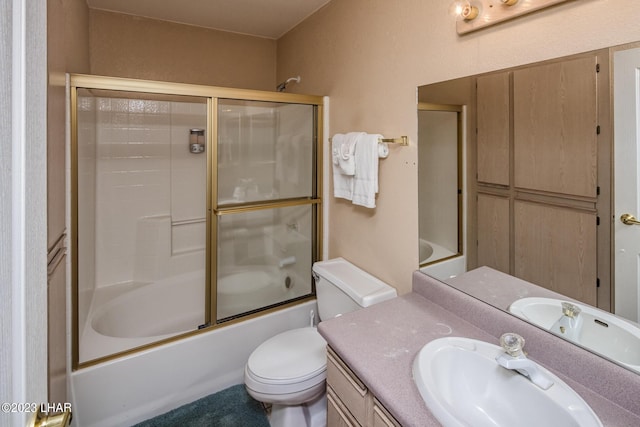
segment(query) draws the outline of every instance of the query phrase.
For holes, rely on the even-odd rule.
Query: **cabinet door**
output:
[[[508,198],[485,194],[478,194],[477,198],[478,232],[478,243],[477,247],[478,253],[478,265],[490,267],[508,274],[510,273],[509,200]]]
[[[510,152],[509,148],[510,126],[510,108],[509,73],[505,72],[477,78],[477,178],[479,182],[504,185],[509,185]]]
[[[587,197],[596,197],[597,160],[596,131],[597,126],[596,57],[592,56],[532,67],[514,71],[514,146],[515,186],[524,189]]]
[[[595,214],[574,209],[521,201],[516,201],[514,209],[515,230],[515,276],[597,307],[597,274],[596,237],[597,219]]]

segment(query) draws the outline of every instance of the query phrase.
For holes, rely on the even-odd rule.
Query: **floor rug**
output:
[[[243,384],[231,387],[214,394],[210,395],[138,424],[134,427],[258,427],[269,427],[269,423],[262,405],[248,395]]]

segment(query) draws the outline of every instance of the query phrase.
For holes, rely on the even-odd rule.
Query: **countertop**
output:
[[[481,340],[498,345],[496,337],[425,297],[425,292],[417,293],[415,283],[413,292],[373,306],[321,322],[318,326],[318,330],[332,348],[348,365],[393,416],[405,427],[427,427],[440,425],[427,408],[420,395],[412,377],[413,361],[420,349],[427,343],[438,338],[448,336],[462,336]],[[558,376],[582,396],[598,415],[605,426],[640,426],[640,416],[615,404],[551,367],[543,364],[548,369]],[[509,316],[507,323],[519,320],[491,307],[499,315]],[[464,300],[463,304],[481,304],[485,303]],[[452,289],[464,299],[470,297]],[[588,358],[587,366],[593,362]],[[484,322],[488,315],[482,315]]]

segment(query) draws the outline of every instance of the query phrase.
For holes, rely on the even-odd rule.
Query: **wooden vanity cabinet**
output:
[[[327,427],[370,427],[400,427],[400,425],[368,389],[366,386],[340,358],[332,349],[327,347]]]

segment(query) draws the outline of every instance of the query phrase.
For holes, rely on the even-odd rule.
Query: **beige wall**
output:
[[[291,87],[291,91],[330,96],[330,134],[358,130],[390,136],[409,135],[411,147],[392,147],[391,155],[380,164],[380,192],[375,210],[354,207],[348,202],[330,198],[329,255],[344,257],[398,288],[400,293],[409,292],[411,284],[411,273],[418,267],[417,162],[416,86],[624,43],[640,40],[640,29],[625,0],[584,0],[571,2],[461,37],[456,34],[454,21],[448,14],[449,1],[402,0],[401,4],[384,0],[336,0],[278,40],[278,81],[294,74],[302,77],[301,83]]]
[[[276,40],[267,39],[138,17],[95,10],[90,11],[91,74],[100,75],[239,88],[265,90],[275,90],[276,52]]]
[[[66,132],[65,103],[65,72],[87,73],[89,69],[88,21],[88,9],[85,0],[47,0],[47,67],[48,71],[47,98],[47,243],[49,268],[48,277],[48,350],[49,402],[63,402],[68,401],[66,386],[67,360],[66,301],[66,265],[63,257],[64,246],[55,244],[65,237],[66,227],[65,136]]]

